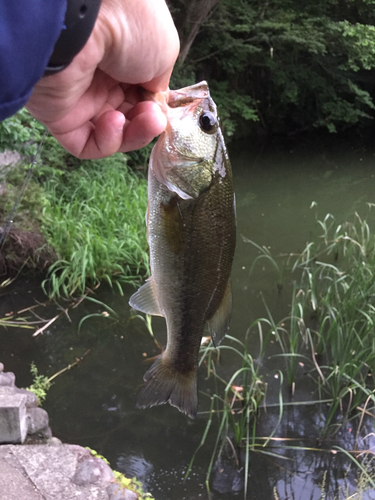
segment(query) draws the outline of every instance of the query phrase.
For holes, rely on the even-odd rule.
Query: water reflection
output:
[[[147,462],[144,458],[140,456],[128,455],[123,454],[118,457],[116,461],[116,470],[126,470],[128,477],[135,477],[143,483],[144,489],[147,492],[148,484],[148,479],[153,472],[154,467],[151,463]]]
[[[294,499],[301,500],[327,498],[331,499],[340,498],[348,498],[357,491],[360,473],[348,456],[341,452],[339,448],[356,451],[352,456],[360,456],[362,452],[371,457],[375,451],[375,442],[373,432],[373,418],[367,417],[360,423],[358,418],[354,421],[345,423],[335,435],[323,440],[319,438],[321,429],[324,422],[324,410],[321,405],[286,406],[281,424],[277,426],[278,413],[271,414],[267,411],[267,419],[259,418],[258,435],[268,436],[272,431],[272,425],[277,430],[267,450],[273,453],[273,457],[259,461],[268,462],[267,469],[277,471],[276,475],[272,475],[270,480],[277,492],[277,496],[270,496],[284,500]],[[374,490],[363,494],[362,499],[370,499],[374,497]]]

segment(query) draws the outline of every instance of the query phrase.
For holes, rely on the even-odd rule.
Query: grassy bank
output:
[[[42,229],[48,241],[55,249],[60,258],[49,270],[49,277],[46,284],[49,293],[69,295],[76,293],[84,293],[86,286],[95,286],[105,279],[109,284],[133,281],[148,268],[147,244],[144,218],[147,204],[147,187],[145,179],[131,171],[127,166],[125,157],[119,154],[104,160],[83,162],[78,169],[60,176],[54,175],[43,184],[48,202],[43,210]]]
[[[15,209],[10,232],[6,241],[3,272],[12,268],[13,272],[21,268],[43,269],[49,266],[45,289],[51,296],[83,294],[87,287],[96,287],[102,280],[121,289],[121,282],[133,282],[148,271],[148,257],[144,216],[147,204],[147,184],[143,175],[135,173],[128,165],[129,157],[119,153],[107,159],[92,161],[81,161],[66,152],[52,136],[47,137],[42,141],[43,127],[23,109],[19,114],[0,124],[0,149],[18,149],[26,155],[21,164],[7,172],[0,181],[3,193],[0,208],[1,225],[4,227],[20,193],[21,197]],[[44,250],[49,247],[48,258],[44,264],[39,257],[44,253],[39,248],[35,248],[35,240]],[[144,165],[146,157],[138,152],[132,161]],[[28,174],[32,156],[38,151],[37,162]],[[32,249],[26,251],[29,241]],[[22,240],[21,246],[16,243]]]

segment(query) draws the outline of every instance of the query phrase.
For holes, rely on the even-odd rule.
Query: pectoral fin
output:
[[[131,307],[146,314],[158,316],[164,316],[161,312],[154,293],[153,286],[153,282],[152,277],[147,280],[145,284],[138,289],[130,298],[129,303]]]
[[[208,322],[208,326],[209,330],[214,346],[218,347],[224,338],[229,326],[231,316],[232,306],[232,292],[229,280],[222,300],[218,308],[212,318]]]

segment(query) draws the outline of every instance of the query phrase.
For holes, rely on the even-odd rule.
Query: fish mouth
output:
[[[138,92],[143,101],[150,100],[158,104],[166,115],[168,107],[171,108],[187,107],[193,103],[207,99],[211,101],[209,89],[208,85],[206,81],[201,82],[178,90],[170,90],[154,93],[143,88],[144,87],[139,87]]]
[[[177,90],[170,90],[169,93],[167,103],[169,107],[174,108],[186,106],[195,101],[205,99],[210,97],[208,85],[206,81],[203,81],[199,83]]]

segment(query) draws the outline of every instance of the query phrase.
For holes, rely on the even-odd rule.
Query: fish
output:
[[[130,307],[147,314],[161,316],[166,319],[167,333],[166,348],[144,375],[144,384],[137,401],[137,408],[143,408],[168,403],[192,418],[196,416],[198,408],[197,377],[200,344],[206,324],[215,346],[219,345],[228,330],[232,308],[232,295],[230,277],[236,242],[236,220],[235,199],[231,166],[221,130],[216,106],[210,94],[207,82],[203,81],[192,86],[153,95],[153,100],[159,104],[167,119],[167,127],[160,136],[151,153],[148,174],[147,235],[150,253],[151,276],[129,299]]]

